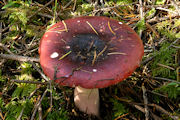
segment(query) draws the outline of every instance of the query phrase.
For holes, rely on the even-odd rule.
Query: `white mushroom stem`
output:
[[[89,89],[83,88],[79,86],[77,86],[76,88],[75,86],[74,95],[74,100],[75,104],[79,109],[79,110],[88,114],[95,115],[95,116],[99,116],[99,90],[97,88],[93,89]]]

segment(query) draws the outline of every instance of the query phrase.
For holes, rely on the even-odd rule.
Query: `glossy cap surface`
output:
[[[105,17],[80,17],[76,18],[65,20],[54,25],[44,34],[41,40],[39,49],[40,59],[40,63],[44,72],[51,80],[55,79],[55,82],[59,83],[60,85],[64,85],[72,87],[76,86],[80,86],[84,88],[103,88],[111,85],[116,84],[121,81],[128,77],[140,64],[140,62],[144,53],[143,43],[135,31],[128,26],[118,21]],[[77,55],[72,56],[75,54],[74,49],[71,49],[75,43],[71,42],[79,37],[77,36],[83,36],[88,35],[93,39],[89,41],[96,46],[94,47],[102,46],[96,51],[100,51],[96,53],[95,48],[91,58],[85,62],[80,59],[77,60]],[[96,38],[104,44],[95,43],[91,41]],[[97,55],[102,56],[102,59],[95,59],[99,56]],[[81,44],[86,43],[84,39]],[[87,43],[90,47],[91,44]],[[96,36],[95,38],[92,36]]]

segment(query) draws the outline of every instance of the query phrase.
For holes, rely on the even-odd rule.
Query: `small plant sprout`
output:
[[[71,19],[65,20],[54,25],[45,33],[41,40],[39,49],[40,59],[40,63],[44,72],[50,79],[55,81],[57,84],[66,86],[75,87],[74,94],[74,101],[76,106],[82,111],[86,113],[91,115],[100,116],[99,109],[99,88],[104,88],[118,83],[127,78],[139,65],[141,60],[144,53],[144,48],[141,40],[134,30],[128,26],[118,21],[105,17],[93,17],[88,16],[84,17],[79,17]],[[56,35],[58,31],[61,31],[61,34]]]

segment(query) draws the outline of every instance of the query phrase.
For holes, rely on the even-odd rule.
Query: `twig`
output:
[[[68,52],[59,58],[58,60],[62,60],[63,59],[70,54],[71,54],[72,51],[70,51]]]
[[[153,93],[151,94],[159,95],[159,96],[167,98],[168,97],[164,95],[153,91],[151,90],[146,89],[146,92]],[[142,88],[136,85],[135,86],[140,89]],[[146,76],[142,77],[148,79],[150,77],[144,77]]]
[[[25,107],[26,106],[24,106],[21,111],[20,115],[18,116],[17,120],[21,120],[21,118],[23,114]],[[30,99],[34,94],[37,90],[38,89],[40,88],[38,86],[30,95],[27,99]]]
[[[76,8],[77,0],[74,0],[74,3],[73,10],[74,12]]]
[[[148,104],[148,106],[150,106],[155,107],[158,111],[167,115],[173,119],[175,120],[179,120],[179,117],[178,116],[174,116],[172,115],[163,108],[160,106],[156,104]]]
[[[110,53],[106,54],[108,55],[128,55],[126,53],[118,52],[112,52]]]
[[[155,120],[163,120],[163,119],[156,115],[152,112],[150,111],[152,116],[154,119]]]
[[[53,104],[52,91],[52,81],[50,79],[49,83],[50,91],[50,107],[52,110]]]
[[[23,114],[25,107],[23,105],[23,107],[20,114],[17,119],[17,120],[21,120],[21,118]]]
[[[24,55],[26,55],[32,53],[36,51],[38,51],[39,48],[37,48],[39,47],[35,48],[31,50],[30,50],[23,54]],[[27,49],[28,49],[28,48],[27,47]]]
[[[104,0],[100,0],[101,6],[104,7]]]
[[[112,34],[115,35],[117,34],[113,31],[109,21],[108,22],[108,27]]]
[[[6,0],[3,0],[4,5],[8,4],[6,2]]]
[[[156,55],[152,56],[148,58],[146,58],[143,62],[142,60],[141,65],[147,64],[148,62],[154,59]]]
[[[48,81],[44,83],[49,84],[50,90],[50,107],[51,109],[53,104],[51,103],[53,102],[52,97],[52,81],[48,79],[44,73],[34,64],[36,63],[30,62],[37,71],[39,72],[43,79],[45,79],[45,81]]]
[[[92,62],[92,66],[93,66],[96,60],[97,56],[96,49],[94,52],[94,56]]]
[[[43,94],[41,98],[35,106],[34,109],[33,113],[30,120],[34,120],[34,118],[38,108],[40,105],[48,90],[49,89],[46,89]]]
[[[125,102],[134,107],[140,111],[146,114],[146,112],[144,108],[138,105],[142,105],[153,106],[154,107],[159,111],[169,116],[173,119],[175,120],[179,120],[179,117],[177,116],[173,116],[163,108],[155,104],[145,104],[139,103],[131,102],[131,100],[129,100],[117,97],[118,96],[112,96],[115,98],[121,101]],[[153,116],[153,118],[160,118],[158,117],[150,111],[149,111]]]
[[[171,1],[173,5],[177,11],[179,16],[180,16],[180,8],[177,4],[175,0],[171,0]]]
[[[33,66],[40,74],[45,81],[49,82],[49,80],[43,72],[36,66],[34,62],[30,61],[30,62]]]
[[[25,55],[30,52],[28,51],[32,49],[34,48],[35,49],[39,48],[38,47],[38,45],[36,44],[32,45],[32,41],[33,43],[35,39],[38,41],[40,40],[35,38],[37,37],[35,35],[31,41],[31,45],[25,49],[17,53],[18,55],[22,54]],[[31,52],[32,52],[32,51],[31,50]]]
[[[1,47],[7,52],[11,54],[13,54],[6,46],[1,43],[0,42],[0,47]]]
[[[2,22],[0,22],[0,43],[2,40]]]
[[[40,97],[42,96],[38,96],[35,104],[33,110],[34,110],[32,115],[31,118],[33,118],[32,120],[34,119],[35,113],[36,115],[36,111],[34,114],[35,109],[37,106],[40,100]]]
[[[48,108],[43,115],[43,120],[45,120],[46,116],[50,113],[52,108]]]
[[[30,21],[30,18],[37,14],[43,9],[52,3],[54,0],[52,0],[50,1],[41,8],[39,9],[33,14],[27,17]],[[12,26],[21,22],[19,21],[17,22],[16,22],[3,29],[2,32],[4,32],[10,28]]]
[[[140,15],[140,19],[141,21],[144,17],[143,9],[143,5],[142,0],[139,0],[140,8],[139,9]],[[144,31],[140,30],[139,35],[141,39],[142,36],[142,32]]]
[[[1,108],[0,109],[0,119],[5,120],[4,116],[3,116]]]
[[[14,60],[26,62],[30,61],[39,62],[39,58],[36,58],[24,56],[16,55],[4,54],[0,54],[0,56],[1,58]]]
[[[36,89],[32,92],[30,94],[28,98],[29,99],[33,96],[40,87],[39,84]]]
[[[140,9],[139,7],[140,16],[141,21],[142,20],[144,16],[143,9],[143,5],[142,0],[139,0],[140,7],[139,5]]]
[[[173,82],[180,84],[180,82],[178,82],[178,81],[166,78],[158,77],[151,77],[152,79],[163,80]]]
[[[144,108],[140,106],[135,104],[136,105],[133,104],[129,104],[134,107],[138,110],[144,113],[145,113],[145,109]]]
[[[40,12],[40,11],[52,3],[54,0],[52,0],[50,1],[43,6],[42,8],[38,9],[35,13],[30,16],[28,16],[28,20],[29,19]]]
[[[10,81],[18,83],[24,83],[35,84],[39,84],[46,85],[50,83],[46,82],[42,82],[38,81],[33,81],[21,80],[16,80],[14,79]]]
[[[39,118],[39,120],[43,120],[42,114],[42,110],[41,103],[38,108]]]
[[[73,1],[73,0],[69,1],[63,8],[63,10],[67,8]]]
[[[176,70],[174,68],[163,64],[157,63],[157,65],[171,70]]]
[[[178,13],[171,10],[165,8],[159,7],[156,8],[156,9],[168,12],[175,14],[176,14]]]
[[[2,66],[6,61],[7,60],[4,59],[0,60],[0,66]]]
[[[124,117],[130,114],[128,113],[121,115],[114,119],[115,120],[119,120],[119,119]]]
[[[161,94],[150,90],[147,90],[147,92],[160,96],[167,98],[167,96]]]
[[[157,5],[154,4],[154,5],[150,4],[150,5],[143,6],[147,8],[151,8],[154,7],[152,8],[163,7],[170,7],[174,4],[169,4]],[[177,5],[179,5],[178,3]]]
[[[170,48],[175,44],[178,43],[179,39],[180,41],[180,38],[177,38],[176,40],[167,47],[162,51],[157,52],[156,54],[148,58],[141,62],[142,65],[146,64],[150,61],[155,57],[161,53],[164,52]]]
[[[145,110],[144,108],[145,112],[145,120],[149,120],[149,109],[147,105],[148,104],[148,100],[145,86],[143,84],[142,86],[143,96],[144,102],[145,106],[144,104]]]
[[[178,49],[180,49],[180,47],[175,45],[174,45],[171,47]]]
[[[165,114],[169,115],[169,112],[168,112],[164,109],[158,105],[154,104],[148,104],[148,106],[153,106],[154,107],[159,111]]]
[[[81,16],[85,16],[90,14],[99,12],[100,11],[106,11],[106,12],[110,11],[114,8],[124,7],[127,6],[137,4],[137,2],[135,2],[131,3],[122,5],[115,5],[112,7],[105,7],[98,9],[96,9],[90,12],[84,14]]]
[[[48,14],[43,13],[39,13],[37,14],[43,17],[50,18],[48,19],[53,19],[54,17]]]
[[[155,22],[162,21],[170,19],[170,17],[164,17],[162,18],[156,17],[153,18],[148,20],[145,22],[151,23]],[[178,15],[171,15],[171,18],[177,18],[175,17],[180,18],[180,16]]]
[[[129,116],[131,120],[138,120],[134,115],[130,113]]]
[[[146,27],[150,29],[156,36],[158,38],[160,38],[160,36],[158,32],[152,28],[150,24],[146,22]]]
[[[87,21],[86,22],[97,35],[98,35],[98,33],[92,25]]]
[[[106,45],[101,52],[98,53],[97,58],[102,55],[107,48],[107,45]]]

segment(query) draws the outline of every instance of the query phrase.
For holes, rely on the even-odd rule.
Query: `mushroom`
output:
[[[140,64],[140,62],[144,53],[143,44],[141,40],[134,30],[129,27],[121,22],[106,17],[88,16],[83,17],[79,17],[62,21],[57,23],[47,30],[43,36],[41,40],[39,49],[40,59],[40,63],[45,74],[52,80],[53,80],[60,85],[75,87],[74,94],[74,100],[75,104],[81,111],[94,115],[99,116],[99,95],[98,88],[104,88],[118,83],[127,78]]]

